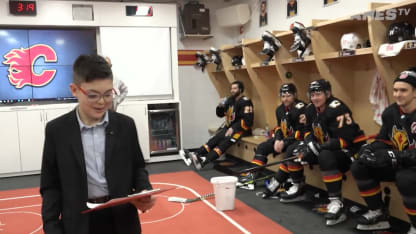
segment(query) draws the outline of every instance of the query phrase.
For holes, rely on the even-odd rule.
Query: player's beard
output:
[[[235,94],[232,94],[232,96],[235,100],[241,93],[240,91],[236,91],[238,92],[235,92]]]

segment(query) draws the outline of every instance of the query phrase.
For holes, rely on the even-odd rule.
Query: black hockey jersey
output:
[[[224,104],[218,105],[216,109],[216,113],[218,117],[226,117],[226,127],[232,127],[235,132],[250,131],[253,124],[254,117],[254,113],[252,101],[248,97],[242,96],[236,101],[234,97],[229,97]]]
[[[283,140],[285,147],[291,144],[296,140],[302,140],[303,138],[304,124],[300,118],[301,115],[305,113],[305,108],[306,106],[304,102],[297,100],[296,99],[293,105],[294,106],[286,108],[283,104],[276,108],[276,113],[277,125],[274,131],[274,140]]]
[[[330,150],[351,149],[357,150],[361,144],[365,143],[365,137],[358,124],[354,122],[350,109],[340,100],[334,97],[331,97],[327,100],[325,110],[319,114],[313,104],[309,104],[306,108],[305,112],[306,116],[306,125],[305,140],[306,142],[315,141],[322,145],[322,147]],[[359,142],[359,145],[354,143]]]
[[[400,151],[408,149],[414,149],[416,144],[415,140],[416,138],[416,111],[409,114],[403,113],[397,103],[389,105],[383,112],[382,119],[383,124],[375,140],[371,145],[376,149],[385,148],[393,148]]]

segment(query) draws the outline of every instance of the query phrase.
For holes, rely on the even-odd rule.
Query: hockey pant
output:
[[[416,191],[414,188],[416,185],[416,168],[405,168],[395,169],[390,166],[376,168],[368,166],[359,161],[355,161],[351,166],[351,170],[360,192],[361,197],[365,200],[370,210],[383,209],[382,192],[379,182],[384,181],[390,182],[395,181],[398,189],[402,197],[406,213],[407,213],[412,224],[416,226]]]
[[[303,170],[303,166],[298,162],[290,161],[282,163],[281,162],[279,169],[276,174],[275,177],[278,182],[281,183],[285,182],[289,177],[296,183],[299,183],[304,180]],[[297,148],[299,142],[294,142],[294,143],[288,146],[284,155],[284,158],[287,158],[293,156],[293,150]]]
[[[220,156],[231,146],[241,139],[241,137],[249,135],[248,134],[248,133],[243,131],[239,132],[235,132],[230,136],[226,137],[225,134],[227,132],[228,128],[224,128],[220,130],[217,133],[209,139],[207,143],[201,146],[196,152],[199,156],[205,156],[209,163],[210,162],[216,160]]]
[[[349,170],[351,163],[351,153],[347,151],[341,150],[332,151],[326,150],[322,150],[316,159],[316,163],[319,164],[323,181],[326,186],[328,193],[329,197],[341,197],[342,187],[343,173]]]

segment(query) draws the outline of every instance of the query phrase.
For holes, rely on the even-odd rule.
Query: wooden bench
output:
[[[259,144],[267,140],[266,136],[247,136],[249,137],[244,137],[238,142],[227,150],[227,153],[241,159],[249,162],[253,159],[255,150]],[[391,191],[391,198],[389,207],[390,215],[400,219],[409,223],[408,217],[404,210],[400,193],[398,191],[395,183],[389,182],[382,182],[381,185],[383,190],[387,185]],[[360,197],[359,192],[350,170],[346,174],[346,180],[343,181],[342,192],[343,197],[358,203],[365,205],[364,200]],[[315,165],[312,170],[308,166],[304,166],[305,170],[306,183],[315,187],[326,190],[319,168],[319,166]],[[269,156],[268,164],[269,163],[284,159],[282,154],[275,157]],[[268,168],[273,171],[277,171],[280,165],[276,165]]]

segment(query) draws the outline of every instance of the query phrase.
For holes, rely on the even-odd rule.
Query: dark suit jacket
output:
[[[74,110],[48,123],[45,132],[45,140],[42,163],[40,191],[43,200],[42,205],[42,216],[45,234],[63,233],[68,234],[89,234],[89,214],[81,214],[82,211],[87,209],[86,204],[88,197],[86,168],[85,164],[79,124]],[[144,189],[151,189],[141,150],[138,141],[135,123],[130,117],[110,111],[109,116],[109,123],[106,129],[105,162],[105,174],[108,185],[110,198],[124,197],[134,192],[138,192]],[[137,210],[133,205],[128,204],[111,208],[115,220],[114,224],[118,234],[133,234],[141,233]]]

